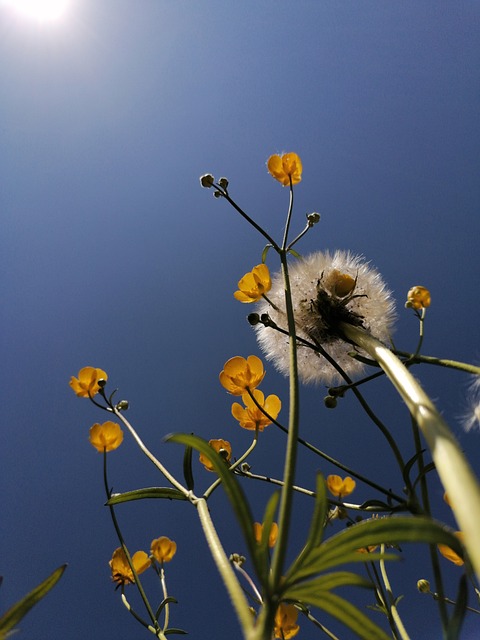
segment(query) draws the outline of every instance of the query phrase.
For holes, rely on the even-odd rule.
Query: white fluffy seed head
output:
[[[470,387],[468,410],[463,417],[463,425],[465,430],[468,431],[475,428],[480,428],[480,376],[475,376],[472,381]]]
[[[369,266],[362,256],[356,256],[347,251],[336,250],[333,254],[326,252],[317,252],[289,264],[289,273],[297,336],[311,342],[318,342],[349,376],[361,373],[364,365],[349,355],[354,349],[352,345],[344,341],[338,334],[338,325],[342,320],[362,327],[381,341],[388,342],[395,316],[394,304],[391,295],[379,273]],[[342,379],[334,368],[323,356],[300,343],[298,347],[298,370],[300,379],[306,383],[319,383],[332,384]],[[267,359],[272,361],[278,370],[288,376],[289,370],[289,337],[273,328],[260,324],[255,327],[259,344]],[[272,285],[268,298],[278,310],[264,300],[257,304],[258,314],[268,314],[273,322],[282,329],[288,330],[285,308],[283,275],[280,271],[272,279]],[[347,275],[347,295],[337,295],[339,277],[344,279]],[[341,293],[345,294],[345,285]]]

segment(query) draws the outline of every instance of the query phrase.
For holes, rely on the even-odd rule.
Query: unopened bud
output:
[[[312,213],[306,215],[307,218],[308,226],[311,227],[318,223],[320,220],[320,214],[316,212],[312,212]]]
[[[101,378],[97,381],[98,386],[102,389],[106,386],[108,380]]]
[[[116,409],[119,411],[126,411],[129,407],[129,402],[126,400],[122,400],[116,405]]]
[[[205,174],[200,177],[200,182],[202,187],[207,188],[209,188],[213,186],[215,180],[213,175],[209,174]]]
[[[429,593],[430,591],[430,584],[428,580],[424,579],[420,579],[417,583],[417,588],[419,592],[424,593]]]
[[[219,179],[218,183],[221,188],[225,190],[226,190],[229,184],[229,182],[227,178],[223,177]]]
[[[329,395],[327,395],[324,399],[324,403],[326,407],[327,408],[332,409],[336,408],[337,404],[337,398],[333,396]]]
[[[250,313],[247,317],[247,319],[250,325],[253,326],[254,326],[260,323],[260,317],[258,313]]]

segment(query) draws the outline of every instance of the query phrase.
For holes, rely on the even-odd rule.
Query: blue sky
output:
[[[206,172],[229,177],[231,195],[276,238],[280,238],[289,194],[268,176],[264,163],[270,154],[296,150],[304,164],[303,180],[296,190],[295,229],[302,229],[305,212],[320,211],[322,219],[298,250],[349,249],[370,259],[393,290],[398,306],[397,344],[408,351],[416,344],[417,323],[402,307],[407,289],[420,283],[433,292],[423,352],[477,363],[480,359],[477,282],[479,267],[479,5],[474,2],[266,2],[75,0],[61,22],[42,24],[26,20],[0,5],[0,172],[2,313],[2,415],[0,481],[3,502],[0,542],[1,605],[4,610],[61,563],[70,563],[62,582],[24,621],[19,636],[35,640],[95,638],[123,640],[148,636],[124,609],[111,583],[107,563],[117,543],[104,502],[101,458],[88,443],[88,427],[106,416],[72,394],[67,380],[86,364],[106,369],[112,387],[130,401],[129,417],[149,444],[173,470],[181,470],[182,450],[161,440],[173,430],[229,439],[236,453],[248,447],[249,434],[239,429],[230,414],[231,399],[218,384],[218,374],[229,356],[260,354],[242,306],[232,298],[238,279],[260,261],[264,241],[226,205],[199,188],[198,176]],[[196,638],[241,637],[192,510],[161,501],[126,505],[117,511],[131,549],[148,548],[151,539],[165,534],[178,542],[178,553],[168,569],[169,590],[179,601],[173,622]],[[402,487],[387,447],[349,397],[333,412],[323,408],[324,388],[303,389],[301,433],[335,456],[399,491]],[[468,378],[460,373],[423,367],[415,371],[441,409],[478,472],[478,432],[465,433],[460,423],[468,402]],[[402,611],[414,637],[438,639],[434,605],[414,590],[417,578],[432,577],[425,548],[406,557],[391,572],[398,593],[406,593]],[[112,485],[119,491],[163,482],[129,440],[109,458]],[[409,418],[400,402],[381,380],[366,391],[406,453],[412,455]],[[284,436],[268,428],[252,461],[256,472],[280,475]],[[220,493],[211,503],[228,551],[242,551],[242,542]],[[297,479],[311,488],[315,471],[335,472],[324,463],[305,455]],[[287,400],[287,384],[270,366],[262,388]],[[259,519],[270,492],[269,486],[246,485]],[[309,502],[295,504],[299,546],[308,527]],[[454,526],[439,485],[432,485],[438,516]],[[474,617],[466,622],[464,638],[477,637],[479,622]],[[459,571],[443,563],[454,597]],[[371,497],[366,488],[357,488],[358,502]],[[198,466],[198,484],[209,480]],[[312,637],[307,625],[299,638]],[[358,602],[371,602],[362,592]]]

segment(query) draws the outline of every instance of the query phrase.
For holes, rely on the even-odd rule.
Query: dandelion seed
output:
[[[307,341],[320,344],[348,375],[360,374],[364,365],[349,355],[354,348],[341,337],[340,324],[346,322],[361,327],[383,342],[388,341],[395,316],[394,305],[391,295],[379,273],[375,270],[360,256],[356,256],[347,251],[336,251],[332,254],[317,252],[292,263],[289,270],[297,336]],[[330,384],[338,381],[340,377],[334,367],[324,358],[308,347],[299,343],[298,352],[298,368],[300,380],[307,383],[323,383]],[[272,360],[277,369],[288,376],[289,371],[289,338],[274,328],[260,324],[255,326],[259,343],[267,359]],[[273,276],[269,299],[276,309],[263,299],[257,306],[258,315],[267,314],[280,329],[287,330],[284,296],[284,286],[282,273]]]
[[[465,430],[469,431],[475,427],[480,428],[480,376],[476,376],[470,386],[469,405],[468,410],[463,417],[463,425]]]

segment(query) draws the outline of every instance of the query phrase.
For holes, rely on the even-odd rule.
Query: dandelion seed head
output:
[[[339,336],[338,325],[343,321],[362,327],[383,342],[388,341],[395,317],[394,301],[381,276],[364,258],[345,251],[338,250],[334,252],[317,252],[291,263],[289,267],[289,273],[297,336],[310,342],[318,342],[349,376],[359,374],[363,369],[363,364],[349,355],[355,348]],[[331,384],[340,380],[340,376],[333,366],[322,356],[300,343],[297,351],[299,378],[306,383],[320,383]],[[273,328],[259,324],[255,327],[259,344],[267,359],[272,361],[278,370],[287,376],[289,372],[289,337]],[[281,329],[288,330],[285,309],[283,276],[278,272],[272,279],[272,287],[267,297],[277,309],[264,300],[257,304],[258,314],[268,314],[273,322]]]
[[[463,417],[463,424],[465,431],[469,431],[475,428],[480,428],[480,375],[476,375],[470,385],[469,394],[468,410]]]

